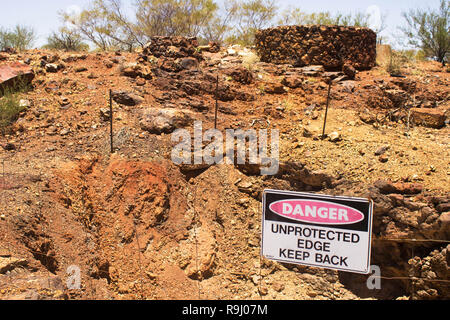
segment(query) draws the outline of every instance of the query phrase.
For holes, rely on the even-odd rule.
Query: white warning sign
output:
[[[367,199],[359,198],[329,196],[316,194],[271,190],[265,190],[263,196],[262,243],[262,255],[266,258],[283,262],[366,274],[370,272],[370,262],[373,203]]]

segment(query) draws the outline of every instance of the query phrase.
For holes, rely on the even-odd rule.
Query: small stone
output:
[[[287,76],[289,77],[284,77],[281,83],[285,86],[289,88],[294,89],[301,87],[303,83],[302,79],[300,77],[292,76]]]
[[[286,91],[284,87],[281,83],[267,83],[264,87],[264,92],[265,92],[269,94],[282,94],[286,93]]]
[[[316,77],[321,75],[321,74],[325,72],[325,70],[323,66],[321,65],[312,65],[308,66],[301,68],[301,72],[306,76]]]
[[[343,69],[342,70],[345,75],[349,77],[348,78],[352,80],[355,79],[356,74],[357,72],[356,70],[351,64],[347,63],[343,65]]]
[[[142,78],[138,78],[136,82],[136,85],[139,86],[144,86],[146,84],[146,80]]]
[[[227,50],[227,54],[231,56],[233,56],[237,55],[237,51],[232,48],[228,48]]]
[[[254,284],[254,285],[258,285],[259,283],[260,278],[259,276],[255,274],[256,275],[251,276],[251,279]]]
[[[248,198],[242,198],[237,201],[237,202],[239,205],[247,207],[248,205],[248,200],[249,202]]]
[[[29,108],[31,106],[31,102],[29,100],[25,99],[21,99],[19,102],[19,106],[22,108]]]
[[[66,97],[61,97],[60,105],[63,107],[68,106],[70,103],[69,99]]]
[[[268,289],[265,285],[261,285],[259,289],[260,294],[264,296],[268,294]]]
[[[187,58],[182,58],[180,62],[179,62],[181,67],[184,69],[192,69],[198,67],[198,63],[197,59],[196,59],[192,57],[185,57]]]
[[[366,109],[364,112],[359,113],[359,117],[361,121],[367,124],[374,124],[376,121],[376,116],[370,112],[370,111]]]
[[[450,210],[450,204],[449,202],[447,203],[443,203],[439,204],[436,208],[438,212],[442,213],[443,212],[449,212]]]
[[[311,290],[307,292],[307,295],[312,298],[316,297],[318,295],[316,291],[312,290]]]
[[[98,78],[95,74],[91,72],[88,76],[87,78],[90,79],[97,79]]]
[[[46,64],[45,67],[46,72],[51,73],[57,73],[58,71],[58,65],[56,64]]]
[[[389,150],[390,146],[385,146],[381,147],[375,151],[375,155],[377,156],[381,156],[382,155],[388,150]]]
[[[276,292],[279,292],[283,291],[285,287],[283,283],[278,282],[274,282],[272,286],[273,288]]]
[[[6,143],[3,147],[3,149],[7,151],[11,151],[16,150],[16,146],[14,144],[10,143]]]
[[[302,132],[303,137],[305,137],[309,138],[313,136],[313,131],[312,133],[310,129],[305,127],[304,129],[303,127],[303,134]]]
[[[60,131],[60,135],[63,136],[68,135],[70,133],[70,129],[64,128],[66,129],[63,129]]]
[[[382,155],[379,157],[379,161],[382,163],[384,163],[388,162],[389,159],[388,156],[384,155]]]
[[[341,137],[339,133],[337,132],[333,132],[328,135],[330,141],[333,142],[337,142],[341,140]]]
[[[121,90],[121,91],[112,90],[112,97],[115,102],[128,106],[135,106],[140,104],[145,101],[144,100],[144,99],[136,94]]]
[[[101,108],[100,111],[100,116],[103,121],[109,121],[111,117],[110,109],[108,108]]]
[[[75,72],[80,73],[80,72],[84,72],[88,70],[86,67],[77,67],[76,69],[75,67]]]

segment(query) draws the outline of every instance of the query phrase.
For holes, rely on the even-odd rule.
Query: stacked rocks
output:
[[[196,37],[191,38],[181,37],[168,37],[156,36],[151,38],[149,43],[144,46],[143,53],[145,55],[152,55],[158,58],[163,57],[176,59],[177,58],[193,57],[200,60],[202,56],[198,49],[197,49],[199,45]]]
[[[262,30],[256,32],[256,48],[261,61],[270,63],[283,64],[290,64],[300,67],[308,65],[323,65],[326,70],[341,70],[345,64],[349,64],[358,70],[370,69],[376,65],[376,33],[368,28],[333,26],[314,26],[284,26]]]

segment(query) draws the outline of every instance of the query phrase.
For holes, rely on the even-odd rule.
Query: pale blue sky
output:
[[[83,7],[91,1],[89,0],[1,0],[0,21],[0,27],[11,27],[17,24],[32,26],[40,37],[34,46],[41,46],[46,43],[46,38],[51,31],[57,29],[61,24],[58,18],[58,11],[65,10],[72,6]],[[291,5],[299,7],[306,12],[326,11],[347,13],[352,12],[361,11],[365,12],[368,7],[375,5],[379,7],[382,13],[387,13],[387,23],[388,27],[384,34],[394,34],[391,38],[391,42],[395,42],[397,28],[402,22],[401,12],[411,8],[422,7],[437,7],[439,4],[439,0],[431,0],[427,1],[419,0],[316,0],[312,1],[308,0],[278,0],[279,7],[285,7]],[[131,5],[134,0],[122,0],[124,4]]]

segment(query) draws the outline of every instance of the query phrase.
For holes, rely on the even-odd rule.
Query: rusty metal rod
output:
[[[332,82],[330,78],[329,85],[327,99],[327,101],[325,115],[323,127],[322,140],[325,139],[325,134],[327,118],[328,111],[330,99],[330,97]]]
[[[113,108],[112,95],[112,91],[110,88],[109,92],[110,112],[110,146],[111,154],[114,153],[113,138]]]
[[[217,125],[218,111],[218,98],[219,80],[219,75],[217,75],[216,85],[215,100],[215,114],[214,129],[217,129]]]

